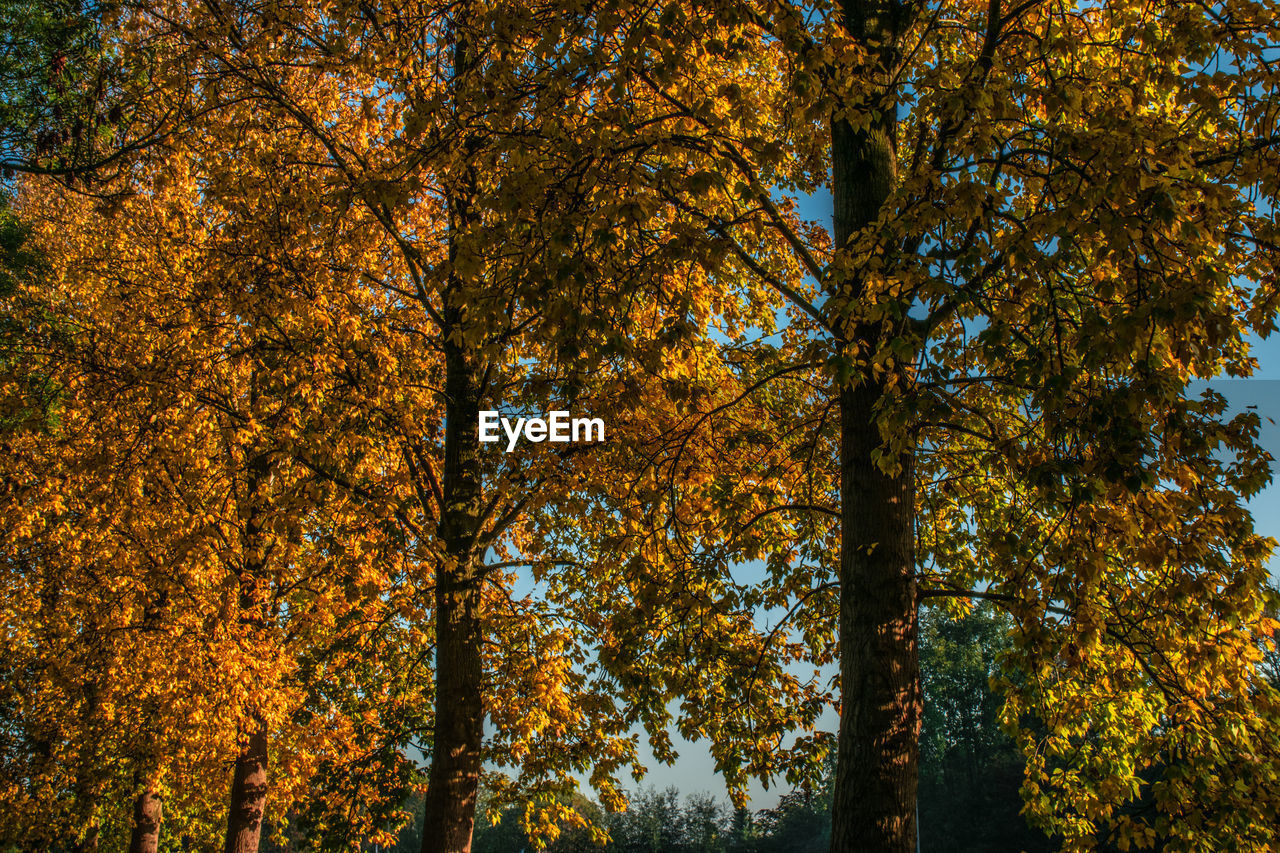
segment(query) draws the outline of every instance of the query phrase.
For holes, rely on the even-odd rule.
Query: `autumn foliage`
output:
[[[1025,816],[1067,849],[1271,850],[1280,798],[1280,695],[1259,669],[1277,628],[1265,583],[1271,546],[1244,506],[1271,478],[1256,419],[1190,390],[1195,379],[1252,374],[1251,341],[1276,330],[1276,197],[1280,168],[1274,3],[736,2],[464,3],[165,1],[103,6],[89,42],[101,85],[75,94],[93,126],[56,143],[5,135],[13,200],[3,222],[0,454],[0,842],[24,849],[257,849],[267,835],[302,850],[393,843],[420,795],[423,851],[469,851],[482,782],[495,809],[518,805],[529,837],[549,840],[570,826],[602,840],[606,826],[570,806],[585,784],[607,809],[624,809],[623,778],[674,756],[670,733],[705,742],[738,802],[752,779],[809,784],[832,765],[832,852],[914,850],[920,695],[917,637],[921,607],[964,612],[979,598],[1008,613],[1011,645],[997,680],[1004,726],[1025,753]],[[605,420],[605,442],[481,445],[476,426],[484,409],[522,416],[564,410]],[[59,97],[4,87],[6,109],[48,132]],[[816,729],[825,710],[839,710],[839,732]]]

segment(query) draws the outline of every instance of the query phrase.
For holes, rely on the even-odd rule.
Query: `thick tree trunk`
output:
[[[268,789],[268,740],[265,725],[255,718],[250,724],[250,730],[242,735],[241,746],[234,766],[230,807],[224,853],[257,853],[260,843],[261,827]]]
[[[437,579],[437,630],[435,723],[424,811],[422,853],[470,853],[474,825],[481,765],[480,756],[483,732],[483,714],[481,698],[481,665],[476,591],[468,581],[456,576]]]
[[[911,853],[915,850],[918,737],[921,708],[917,648],[917,605],[914,572],[913,488],[910,456],[902,460],[902,471],[894,477],[880,471],[870,453],[881,444],[872,409],[882,391],[868,384],[841,391],[841,488],[840,633],[841,711],[833,810],[832,853]]]
[[[129,848],[129,853],[158,853],[160,828],[162,823],[163,803],[153,784],[143,784],[134,799],[133,820]]]
[[[462,345],[451,340],[450,332],[462,323],[461,311],[455,306],[445,305],[446,423],[443,474],[444,504],[439,532],[447,555],[446,562],[438,567],[435,587],[436,655],[435,723],[424,813],[422,853],[467,853],[471,849],[481,765],[483,726],[481,640],[476,542],[480,517],[481,482],[479,473],[478,388],[475,369]]]
[[[917,594],[914,577],[914,481],[910,450],[897,460],[899,471],[886,475],[872,458],[882,441],[874,412],[893,378],[854,374],[853,383],[839,389],[841,416],[840,483],[841,498],[840,613],[841,712],[832,820],[831,853],[914,853],[916,842],[916,800],[921,707],[917,644]],[[893,65],[899,4],[890,0],[843,0],[843,22],[850,35],[868,45],[876,59],[869,72],[884,88],[860,107],[879,117],[857,131],[844,119],[832,121],[832,151],[835,242],[840,248],[863,227],[873,224],[893,189],[896,169],[896,105],[888,87]],[[845,356],[866,360],[894,329],[856,319],[848,322],[835,318]],[[831,282],[833,297],[844,285],[851,285],[854,301],[886,297],[869,292],[855,274],[854,281]]]

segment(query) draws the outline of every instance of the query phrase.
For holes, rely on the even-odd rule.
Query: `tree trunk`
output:
[[[445,361],[445,437],[441,487],[443,496],[438,532],[446,557],[437,568],[435,586],[436,671],[434,729],[423,820],[422,853],[470,853],[480,778],[484,715],[480,594],[482,549],[478,548],[481,520],[482,488],[478,426],[482,374],[475,349],[467,342],[466,293],[469,283],[454,271],[443,294],[441,334]],[[450,262],[457,262],[461,244],[479,220],[474,206],[479,184],[475,168],[465,169],[457,186],[448,190]],[[465,29],[468,6],[462,3],[454,29],[453,73],[455,106],[462,112],[468,108],[458,89],[464,77],[475,67],[476,59]]]
[[[258,713],[250,713],[239,731],[239,750],[234,766],[227,826],[224,847],[225,853],[258,853],[262,823],[268,791],[268,733],[265,722]],[[247,510],[242,536],[244,560],[238,575],[239,590],[238,615],[244,629],[260,638],[266,626],[265,599],[262,588],[270,551],[264,544],[262,490],[269,487],[270,463],[266,452],[262,451],[253,456],[248,463],[244,499]],[[250,406],[256,404],[257,384],[251,376],[250,385]]]
[[[134,769],[133,780],[135,793],[129,853],[158,853],[160,832],[163,816],[163,799],[157,790],[160,762],[156,754],[153,731],[156,724],[153,709],[149,706],[142,714],[141,729],[148,733],[144,738],[143,758],[138,769]],[[149,602],[144,613],[143,624],[146,630],[156,630],[169,604],[168,592],[161,590],[154,600]]]
[[[913,853],[916,845],[916,802],[921,704],[917,643],[917,591],[915,586],[913,461],[910,449],[897,460],[898,471],[884,474],[872,457],[882,442],[874,411],[894,378],[855,374],[850,384],[840,387],[840,490],[841,496],[840,615],[841,712],[832,818],[831,853]],[[856,107],[871,112],[874,120],[856,130],[844,119],[832,120],[832,162],[835,245],[841,248],[861,229],[873,224],[893,189],[896,171],[896,104],[890,91],[899,5],[891,0],[843,0],[843,23],[851,36],[867,45],[875,59],[867,72],[882,86],[877,96]],[[879,324],[834,318],[844,356],[865,361],[897,329]],[[855,273],[854,280],[829,283],[833,297],[849,284],[855,301],[889,297],[868,292]]]
[[[129,853],[158,853],[160,828],[162,820],[162,800],[152,784],[142,785],[134,800],[133,821],[129,849]]]
[[[462,318],[460,308],[446,303],[444,317],[446,376],[446,435],[442,470],[444,501],[440,529],[447,560],[438,567],[435,586],[436,660],[435,722],[424,812],[422,853],[468,853],[471,848],[480,773],[483,726],[481,640],[476,542],[480,517],[481,484],[479,475],[478,392],[476,373],[463,344],[454,342],[449,332],[461,326]]]
[[[98,767],[98,750],[103,742],[97,730],[99,725],[100,703],[97,683],[89,679],[84,685],[84,703],[81,710],[81,729],[80,738],[89,755],[81,755],[76,772],[75,791],[75,802],[78,813],[79,835],[70,848],[77,853],[93,853],[99,849],[100,827],[97,812],[101,782]]]
[[[911,853],[915,850],[918,741],[921,707],[917,646],[917,604],[914,577],[913,482],[910,456],[904,457],[900,474],[889,477],[877,467],[870,453],[881,444],[872,409],[882,389],[866,384],[841,389],[841,482],[840,639],[841,711],[833,808],[831,853]]]
[[[260,719],[254,718],[247,733],[242,733],[242,742],[234,767],[227,831],[223,853],[257,853],[260,843],[261,827],[268,787],[268,740],[265,726]]]

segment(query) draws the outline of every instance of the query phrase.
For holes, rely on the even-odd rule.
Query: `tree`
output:
[[[161,141],[173,128],[174,106],[146,98],[147,93],[155,94],[148,81],[150,45],[129,39],[126,24],[138,9],[130,2],[65,0],[6,0],[0,4],[0,32],[4,33],[0,56],[0,165],[7,183],[15,172],[58,176],[67,182],[88,184],[120,173],[138,153]]]
[[[617,483],[610,449],[533,447],[503,456],[482,452],[475,433],[480,409],[526,412],[556,408],[661,405],[711,336],[699,322],[716,313],[722,330],[734,334],[770,316],[767,304],[716,305],[703,277],[689,274],[679,234],[667,229],[672,213],[649,183],[671,180],[659,146],[616,132],[619,121],[631,128],[630,97],[606,66],[630,22],[620,18],[597,30],[593,12],[548,4],[492,7],[479,4],[367,7],[358,16],[343,4],[297,3],[260,16],[244,4],[210,7],[175,3],[151,10],[173,50],[171,87],[227,105],[207,114],[235,133],[284,139],[273,167],[307,185],[284,205],[310,228],[346,215],[362,222],[368,253],[333,261],[397,313],[416,342],[384,362],[421,371],[415,384],[393,385],[366,410],[382,423],[398,462],[352,470],[348,459],[306,463],[360,501],[405,476],[414,500],[396,505],[404,546],[425,559],[418,587],[431,595],[428,635],[435,641],[431,722],[411,734],[429,757],[423,849],[468,850],[484,758],[520,769],[498,795],[532,797],[555,817],[567,809],[557,795],[574,785],[566,770],[588,772],[604,798],[618,805],[616,770],[637,761],[626,727],[638,713],[659,724],[669,695],[617,677],[607,653],[625,645],[623,631],[595,631],[618,610],[616,555],[603,546],[616,519],[581,495],[604,491]],[[260,189],[227,181],[212,167],[207,189],[254,223],[272,210],[248,210]],[[516,568],[525,568],[552,592],[516,601],[510,594]],[[599,570],[586,596],[558,580],[562,566],[570,577]],[[754,636],[749,615],[739,611],[723,623]],[[609,584],[616,593],[604,613],[589,607]],[[620,693],[644,709],[618,714]],[[750,746],[761,764],[768,740]],[[682,343],[681,363],[663,362]],[[486,714],[496,732],[485,742]]]
[[[1245,336],[1275,329],[1275,144],[1274,9],[1268,4],[945,4],[847,1],[813,6],[785,3],[669,4],[660,17],[667,45],[637,47],[637,84],[651,87],[690,128],[672,143],[709,162],[710,183],[735,196],[750,227],[707,211],[704,237],[774,290],[799,328],[784,363],[821,365],[807,377],[776,369],[754,372],[761,399],[772,393],[796,456],[819,459],[821,479],[810,469],[748,518],[808,516],[773,534],[780,552],[792,542],[839,536],[838,558],[797,565],[786,582],[796,599],[822,608],[827,577],[839,585],[841,720],[833,811],[832,851],[913,849],[920,712],[917,611],[929,598],[976,595],[1001,603],[1016,618],[1021,682],[1008,681],[1010,726],[1037,714],[1050,734],[1019,736],[1029,758],[1028,807],[1072,849],[1162,835],[1185,844],[1267,846],[1270,831],[1258,808],[1274,791],[1273,693],[1254,688],[1268,541],[1256,535],[1242,504],[1269,476],[1250,417],[1225,418],[1221,399],[1189,395],[1189,379],[1252,370]],[[783,79],[789,97],[769,100],[697,74],[704,55],[757,55],[760,76]],[[1149,755],[1186,752],[1200,770],[1156,783],[1158,816],[1130,817],[1114,809],[1141,788]],[[817,192],[831,189],[834,227],[815,238],[775,197],[775,192]],[[1245,756],[1260,797],[1234,797],[1220,781],[1226,765]],[[759,251],[760,223],[790,246],[787,258]],[[691,176],[672,197],[696,211],[702,185]],[[754,134],[725,122],[747,105],[761,117]],[[725,523],[741,522],[740,501],[721,501]],[[714,422],[721,411],[702,406],[696,423]],[[806,390],[776,391],[804,379]]]
[[[329,328],[354,329],[349,312],[372,310],[352,297],[281,310],[300,291],[315,294],[332,281],[292,265],[287,277],[232,228],[215,198],[200,192],[198,162],[181,151],[140,168],[132,198],[101,208],[47,184],[32,184],[23,201],[57,276],[22,288],[31,317],[53,316],[77,330],[69,346],[49,355],[50,369],[67,390],[59,429],[13,435],[5,459],[6,572],[13,595],[5,613],[6,645],[21,701],[13,728],[23,734],[4,779],[13,807],[5,813],[6,836],[35,846],[94,836],[144,849],[157,843],[160,801],[166,826],[205,839],[221,817],[233,842],[259,833],[264,819],[261,785],[267,737],[279,815],[304,800],[320,818],[340,809],[342,835],[377,835],[398,808],[410,771],[397,749],[404,716],[413,716],[421,696],[398,680],[419,653],[405,635],[404,613],[412,613],[411,569],[387,518],[346,499],[300,462],[324,452],[348,452],[376,465],[368,450],[380,438],[324,404],[364,368],[359,344]],[[231,769],[238,810],[228,822],[220,793],[206,783]],[[237,177],[252,176],[252,158]]]
[[[31,325],[26,306],[17,306],[0,316],[0,375],[4,382],[4,396],[0,400],[0,431],[46,424],[55,417],[56,390],[39,357],[35,338],[41,327]],[[7,195],[0,195],[0,299],[7,308],[20,286],[46,273],[46,262],[43,256],[31,246],[31,225],[14,214]]]
[[[827,776],[820,790],[793,791],[784,795],[777,806],[763,813],[759,822],[764,836],[757,848],[765,853],[817,853],[829,847],[831,832],[831,777]]]
[[[521,769],[505,796],[533,796],[561,816],[565,766],[588,771],[606,799],[619,804],[614,771],[635,759],[635,744],[623,732],[636,719],[662,733],[672,687],[646,688],[659,663],[639,661],[626,644],[648,614],[617,601],[618,573],[576,560],[589,522],[610,530],[615,519],[575,494],[614,487],[613,455],[535,450],[497,460],[479,455],[474,426],[480,404],[520,411],[571,403],[659,409],[706,355],[708,322],[733,337],[769,321],[766,303],[727,305],[686,269],[680,234],[667,230],[672,212],[655,191],[681,169],[656,141],[633,139],[636,105],[662,119],[661,102],[639,102],[606,71],[629,21],[618,19],[597,34],[591,15],[566,18],[554,39],[512,23],[558,21],[562,8],[388,8],[357,18],[323,4],[301,4],[260,16],[253,7],[152,6],[124,32],[154,50],[157,102],[185,105],[192,123],[178,140],[179,180],[199,187],[200,211],[166,212],[148,223],[159,232],[211,217],[227,248],[215,256],[229,290],[222,319],[268,350],[240,353],[249,376],[288,377],[237,385],[264,417],[216,395],[214,408],[237,432],[228,476],[250,483],[275,482],[278,466],[301,467],[375,513],[391,511],[401,548],[433,565],[414,584],[432,595],[435,712],[429,726],[407,725],[431,757],[426,822],[441,829],[423,843],[467,847],[483,751]],[[350,378],[329,401],[395,450],[372,465],[360,452],[333,459],[297,436],[321,442],[290,419],[297,350],[334,342],[291,338],[313,292],[272,302],[282,272],[314,271],[317,264],[378,307],[341,321],[381,329],[394,344],[380,349],[339,338],[338,365],[356,356],[377,368]],[[781,705],[801,705],[801,720],[818,714],[802,686],[762,651],[747,608],[717,595],[671,602],[664,619],[696,607],[740,640],[740,665],[782,680]],[[260,784],[245,798],[250,772],[259,783],[265,748],[254,713],[240,713],[241,739],[253,748],[234,778],[232,816],[261,809]],[[513,601],[507,592],[518,565],[528,565],[541,583],[562,565],[593,575],[585,596],[557,580],[553,597]],[[754,767],[775,767],[770,749],[793,715],[762,711],[758,698],[746,710],[766,721],[768,736],[726,749],[750,754]],[[274,571],[256,564],[235,573],[245,594],[237,621],[260,628],[261,575]],[[608,565],[618,552],[651,546],[642,537],[592,532],[592,551]],[[669,575],[682,570],[651,548],[645,558],[664,573],[635,584],[648,607]],[[245,498],[254,534],[277,510]],[[563,505],[582,515],[583,528],[547,523]],[[260,830],[233,822],[227,833],[252,848]],[[430,33],[423,43],[388,38],[383,26]],[[316,230],[356,234],[349,243],[316,245]],[[713,690],[727,709],[732,698],[703,673],[697,690]],[[499,725],[490,745],[482,745],[484,710]],[[235,292],[236,275],[255,283],[249,299]],[[493,104],[493,91],[525,93],[506,104]],[[631,698],[636,709],[616,713],[617,694]],[[121,213],[119,199],[107,198],[104,213]],[[592,661],[602,635],[612,647]],[[656,329],[652,336],[636,336],[631,325]],[[558,168],[530,171],[531,161]],[[632,420],[643,431],[648,412]],[[632,506],[626,524],[644,514]]]
[[[588,772],[609,806],[621,804],[615,772],[638,760],[626,726],[645,723],[662,759],[666,724],[711,740],[719,768],[738,791],[747,775],[811,777],[831,744],[807,731],[831,694],[790,667],[841,663],[831,849],[910,851],[914,843],[919,720],[918,614],[923,601],[982,597],[1007,608],[1016,623],[1004,719],[1028,757],[1028,810],[1075,850],[1101,844],[1268,845],[1267,807],[1275,802],[1275,693],[1255,672],[1273,622],[1263,616],[1266,547],[1241,504],[1268,476],[1251,417],[1226,419],[1221,399],[1187,394],[1190,378],[1252,369],[1244,334],[1274,329],[1274,16],[1269,5],[909,3],[423,4],[176,2],[151,5],[127,43],[152,46],[159,103],[184,105],[194,130],[174,140],[188,196],[213,211],[228,274],[200,294],[218,303],[212,325],[240,330],[230,388],[210,409],[226,459],[216,477],[237,500],[219,577],[240,594],[227,610],[228,635],[264,657],[256,690],[231,695],[239,764],[232,814],[261,807],[260,767],[269,730],[301,708],[270,665],[280,624],[262,616],[270,588],[328,553],[290,527],[282,553],[262,554],[283,519],[371,518],[428,603],[406,606],[406,633],[433,645],[434,671],[417,692],[431,710],[406,711],[401,731],[429,757],[423,850],[468,850],[485,759],[519,769],[496,793],[540,802],[526,824],[556,825],[571,771]],[[543,445],[507,455],[480,451],[475,426],[482,407],[521,413],[577,404],[619,411],[621,442],[578,453]],[[834,220],[830,234],[777,196],[831,187]],[[232,819],[227,843],[256,849],[258,822]],[[763,582],[734,577],[736,563],[763,560]],[[90,724],[103,706],[86,696],[67,703]],[[390,673],[372,672],[352,693],[381,682],[414,693]],[[1117,807],[1147,792],[1154,810],[1142,816]],[[548,590],[517,599],[517,570]],[[178,209],[153,226],[156,235],[189,223]],[[775,607],[781,623],[759,631],[754,612]],[[348,597],[381,608],[381,591]],[[1231,772],[1261,793],[1243,798]],[[327,377],[319,395],[301,376]],[[340,833],[330,812],[316,825]]]
[[[544,849],[552,853],[587,853],[601,850],[603,836],[599,828],[605,821],[600,806],[580,794],[574,794],[565,798],[565,803],[574,817],[557,826],[550,840],[539,830],[531,833],[526,830],[526,808],[514,804],[499,810],[483,802],[478,812],[474,849],[479,853],[506,853],[510,851]]]
[[[937,610],[927,613],[921,623],[921,664],[924,705],[921,734],[919,819],[922,849],[963,851],[1050,850],[1049,838],[1030,829],[1021,813],[1022,801],[1019,795],[1025,762],[1015,743],[1000,727],[1002,697],[991,685],[1000,675],[1000,659],[1010,648],[1011,619],[988,603],[957,619]]]

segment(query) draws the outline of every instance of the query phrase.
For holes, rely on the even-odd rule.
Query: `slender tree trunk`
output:
[[[98,735],[100,704],[97,684],[89,680],[84,686],[84,702],[81,713],[82,728],[80,736],[89,752],[88,757],[82,755],[76,773],[75,789],[76,805],[79,812],[81,828],[79,837],[70,847],[77,853],[93,853],[99,849],[100,829],[97,814],[101,781],[97,775],[98,749],[102,742]]]
[[[241,734],[241,743],[234,767],[227,830],[223,853],[257,853],[260,844],[261,828],[268,788],[268,739],[265,725],[258,718],[253,718],[248,731]]]
[[[159,839],[163,816],[163,799],[157,790],[159,777],[159,764],[153,732],[156,725],[154,710],[149,706],[142,714],[140,728],[144,733],[141,753],[144,757],[133,775],[135,793],[129,849],[129,853],[158,853]],[[168,607],[169,601],[168,593],[163,590],[149,603],[144,613],[143,624],[145,630],[157,630]]]
[[[262,823],[268,792],[268,732],[265,722],[259,714],[252,712],[242,724],[238,733],[239,748],[233,771],[224,853],[257,853],[260,843]],[[262,586],[268,558],[263,535],[262,489],[269,487],[270,465],[267,454],[261,451],[248,462],[244,500],[248,510],[242,536],[244,561],[239,573],[239,617],[245,630],[261,635],[266,625]],[[250,379],[251,407],[256,401],[256,383]]]
[[[483,728],[481,641],[476,541],[480,517],[481,484],[479,475],[478,390],[475,369],[462,345],[452,341],[450,333],[461,321],[461,312],[456,306],[445,305],[446,423],[443,474],[444,505],[439,529],[447,557],[438,568],[435,587],[436,660],[435,724],[424,812],[422,853],[468,853],[471,848],[479,782]]]
[[[163,805],[161,797],[150,782],[143,784],[143,780],[139,777],[134,781],[142,786],[134,798],[133,821],[129,849],[129,853],[158,853],[160,828],[162,821]]]
[[[841,417],[840,482],[841,497],[840,612],[841,713],[833,807],[831,853],[914,853],[916,842],[916,802],[921,705],[917,643],[917,592],[915,584],[913,459],[910,450],[897,460],[898,471],[886,475],[872,458],[882,441],[874,409],[885,396],[891,378],[856,377],[839,391]],[[832,121],[832,152],[835,241],[838,248],[875,220],[892,191],[896,169],[896,106],[886,84],[891,74],[899,5],[891,0],[843,0],[843,22],[851,36],[864,42],[879,59],[869,72],[884,83],[879,99],[860,106],[880,117],[857,131],[843,119]],[[844,355],[865,360],[894,329],[856,320],[841,327]],[[855,300],[875,298],[856,277],[851,283]]]

